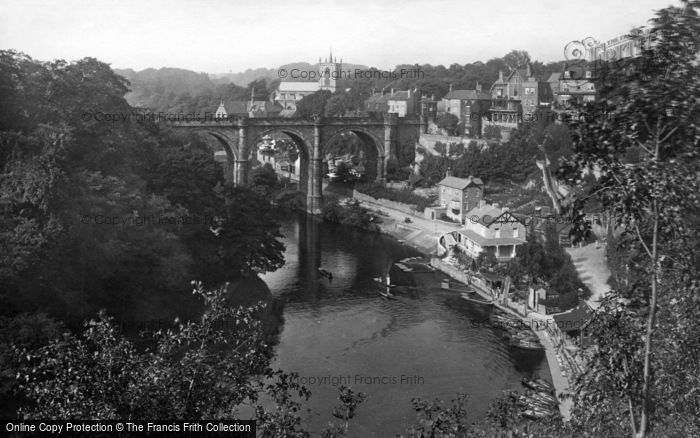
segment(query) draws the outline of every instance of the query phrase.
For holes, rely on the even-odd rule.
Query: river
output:
[[[319,223],[314,219],[301,216],[283,221],[286,265],[277,271],[262,276],[277,304],[283,307],[283,323],[275,351],[274,366],[297,373],[313,394],[308,404],[312,413],[306,416],[309,429],[316,433],[332,419],[332,407],[337,404],[337,385],[345,384],[368,395],[350,426],[350,436],[385,437],[401,433],[416,419],[411,398],[452,400],[460,392],[467,393],[470,421],[485,415],[490,403],[506,389],[521,389],[520,378],[534,374],[550,380],[544,352],[520,350],[509,347],[496,328],[484,322],[488,317],[488,308],[462,300],[457,293],[438,289],[443,276],[439,273],[402,274],[393,262],[419,255],[415,250],[402,245],[389,237],[344,227]],[[395,300],[389,300],[379,295],[381,288],[374,278],[385,275],[391,265],[392,282],[416,284],[420,287],[400,289]],[[333,273],[332,281],[318,274],[319,266]]]

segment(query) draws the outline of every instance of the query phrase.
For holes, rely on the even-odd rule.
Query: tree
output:
[[[501,138],[501,131],[499,126],[495,125],[488,125],[483,129],[483,134],[486,139],[500,140]]]
[[[326,105],[325,112],[327,116],[336,116],[334,117],[343,116],[351,107],[351,103],[348,96],[343,93],[336,93],[331,96],[328,100]]]
[[[459,119],[453,114],[449,113],[445,113],[438,117],[436,122],[438,127],[445,130],[449,135],[457,135],[457,127],[459,123]]]
[[[446,155],[447,149],[447,145],[442,142],[438,141],[434,144],[433,149],[441,155],[439,156],[445,157]]]
[[[158,347],[141,353],[117,331],[112,319],[101,313],[99,319],[87,322],[81,335],[66,334],[35,350],[15,350],[20,365],[21,389],[34,403],[22,409],[21,416],[28,419],[98,418],[103,419],[236,419],[238,409],[247,404],[255,409],[259,432],[274,430],[286,436],[307,436],[300,426],[298,397],[308,399],[309,391],[295,383],[294,376],[268,368],[269,355],[258,315],[265,307],[261,304],[249,307],[232,307],[227,304],[225,288],[205,292],[200,283],[196,283],[194,293],[204,301],[207,309],[199,322],[175,322],[172,329],[157,331],[152,337]],[[272,411],[257,402],[262,393],[277,401]],[[250,378],[259,374],[270,380]]]
[[[624,297],[617,290],[602,312],[606,321],[616,325],[618,342],[605,343],[600,333],[600,354],[594,357],[592,368],[598,374],[587,382],[584,390],[593,397],[603,391],[599,382],[608,382],[617,399],[624,402],[633,436],[646,437],[655,423],[670,426],[663,415],[661,394],[667,392],[686,397],[688,380],[678,368],[663,359],[661,338],[678,345],[677,337],[659,331],[660,326],[677,327],[670,332],[693,325],[681,313],[659,313],[659,303],[685,302],[687,306],[697,306],[697,300],[689,298],[697,294],[697,261],[689,248],[696,248],[698,237],[698,154],[700,142],[700,72],[697,62],[700,43],[696,36],[700,33],[699,1],[682,1],[680,6],[661,9],[652,22],[649,45],[634,31],[643,49],[641,57],[626,59],[620,64],[606,67],[596,87],[601,92],[601,99],[585,108],[587,121],[575,125],[574,142],[575,156],[561,172],[573,183],[581,183],[584,169],[600,169],[600,176],[578,200],[575,209],[581,211],[587,198],[598,199],[616,219],[615,225],[623,231],[622,241],[626,251],[640,255],[632,268],[639,276]],[[639,147],[644,155],[637,164],[625,163],[627,150]],[[673,347],[669,352],[679,354],[683,349]],[[655,387],[663,382],[667,387]]]
[[[249,177],[250,179],[249,184],[252,190],[258,194],[263,198],[269,199],[272,194],[279,186],[279,179],[275,171],[270,163],[267,163],[252,170]]]
[[[296,107],[295,116],[302,117],[311,117],[315,115],[320,116],[325,115],[327,103],[331,97],[331,92],[327,90],[320,90],[312,94],[305,96],[297,102]]]
[[[503,58],[503,60],[508,67],[513,70],[526,67],[530,60],[531,59],[527,51],[523,50],[513,50],[507,54]]]

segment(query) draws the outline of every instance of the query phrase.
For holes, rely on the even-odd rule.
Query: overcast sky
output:
[[[211,73],[236,72],[259,67],[273,68],[286,63],[301,61],[313,63],[330,50],[344,61],[387,69],[401,63],[462,64],[499,57],[514,49],[527,50],[533,59],[545,62],[562,59],[566,42],[591,36],[598,40],[607,40],[625,33],[633,26],[646,24],[656,10],[675,3],[669,0],[596,0],[576,1],[558,0],[510,1],[459,0],[343,1],[303,0],[209,1],[156,1],[0,0],[0,48],[19,50],[39,60],[65,59],[70,61],[91,55],[118,68],[176,67]]]

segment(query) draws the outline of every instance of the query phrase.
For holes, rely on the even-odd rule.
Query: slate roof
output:
[[[409,95],[409,91],[404,90],[402,91],[396,91],[392,94],[386,95],[387,102],[388,101],[395,100],[410,100],[411,98]]]
[[[471,185],[483,185],[483,181],[479,178],[470,177],[466,179],[452,176],[447,176],[437,184],[442,185],[452,188],[463,190]]]
[[[446,95],[444,99],[453,100],[491,100],[492,98],[489,93],[481,92],[474,90],[453,90]]]
[[[463,229],[458,232],[481,247],[489,246],[506,245],[518,245],[522,244],[526,242],[526,240],[509,237],[495,238],[487,238],[483,236],[472,230]],[[469,220],[469,216],[467,216],[467,220]]]
[[[594,314],[585,302],[568,311],[552,315],[557,325],[561,331],[565,332],[582,330],[581,329],[586,327],[593,318]]]
[[[484,204],[486,205],[476,207],[469,211],[466,215],[467,220],[472,220],[472,218],[478,217],[478,222],[487,227],[491,225],[495,219],[499,217],[505,212],[501,209],[489,204]]]

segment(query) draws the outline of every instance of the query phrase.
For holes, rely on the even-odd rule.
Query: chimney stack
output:
[[[529,62],[527,64],[526,76],[527,74],[528,80],[531,76],[532,78],[531,66]]]
[[[452,172],[451,169],[447,169],[449,170],[446,170],[446,177],[450,177],[452,176]]]
[[[503,82],[503,74],[502,70],[499,70],[499,82]]]

